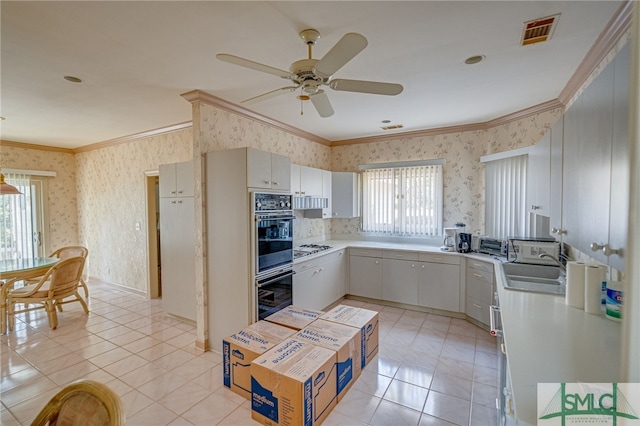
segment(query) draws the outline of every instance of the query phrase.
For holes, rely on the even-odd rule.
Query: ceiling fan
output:
[[[296,61],[290,66],[289,71],[282,70],[233,55],[222,53],[216,55],[217,59],[233,64],[274,75],[292,81],[294,85],[280,88],[242,101],[242,103],[250,104],[301,89],[300,100],[310,100],[321,117],[328,117],[335,114],[330,102],[322,86],[327,86],[334,90],[384,95],[396,95],[402,92],[404,87],[400,84],[348,79],[333,79],[333,74],[341,68],[363,50],[368,45],[365,37],[356,33],[346,33],[321,60],[312,58],[312,47],[320,37],[320,33],[314,29],[307,29],[300,32],[300,36],[308,46],[308,58]]]

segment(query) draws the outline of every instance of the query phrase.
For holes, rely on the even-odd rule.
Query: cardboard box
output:
[[[362,349],[361,367],[364,368],[373,358],[378,353],[379,337],[379,318],[377,312],[351,306],[343,305],[339,305],[322,315],[321,319],[355,327],[360,329],[361,333],[360,337],[361,351]]]
[[[337,395],[336,352],[332,350],[291,338],[284,341],[253,361],[251,365],[252,419],[269,426],[292,426],[296,425],[311,426],[324,420],[337,403]]]
[[[337,402],[339,403],[348,390],[358,378],[362,370],[361,363],[362,355],[360,341],[360,329],[346,325],[328,321],[322,319],[318,319],[306,327],[293,336],[294,339],[307,342],[336,351],[337,358],[336,362],[337,382]]]
[[[251,385],[250,364],[254,359],[295,333],[295,330],[265,321],[259,321],[223,339],[223,385],[245,398],[250,399],[251,393]]]
[[[265,318],[265,320],[271,322],[291,328],[295,330],[300,330],[305,327],[323,314],[323,311],[311,310],[294,305],[290,305],[279,311]]]

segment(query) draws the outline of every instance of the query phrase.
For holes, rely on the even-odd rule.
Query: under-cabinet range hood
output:
[[[293,209],[296,210],[322,209],[328,207],[328,198],[317,197],[297,196],[293,196]]]

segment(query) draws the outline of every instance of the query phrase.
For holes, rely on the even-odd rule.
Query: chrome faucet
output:
[[[547,253],[541,253],[538,258],[542,258],[547,257],[551,259],[558,265],[561,270],[562,271],[566,273],[566,268],[559,259]]]

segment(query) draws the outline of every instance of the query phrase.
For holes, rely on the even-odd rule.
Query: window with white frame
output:
[[[361,166],[363,178],[363,188],[362,219],[363,231],[392,236],[404,236],[427,237],[442,235],[443,188],[442,177],[443,160],[428,161],[408,162]]]
[[[481,161],[485,163],[485,234],[493,237],[502,239],[511,236],[527,236],[526,191],[528,155],[524,149],[501,155],[483,157]]]

